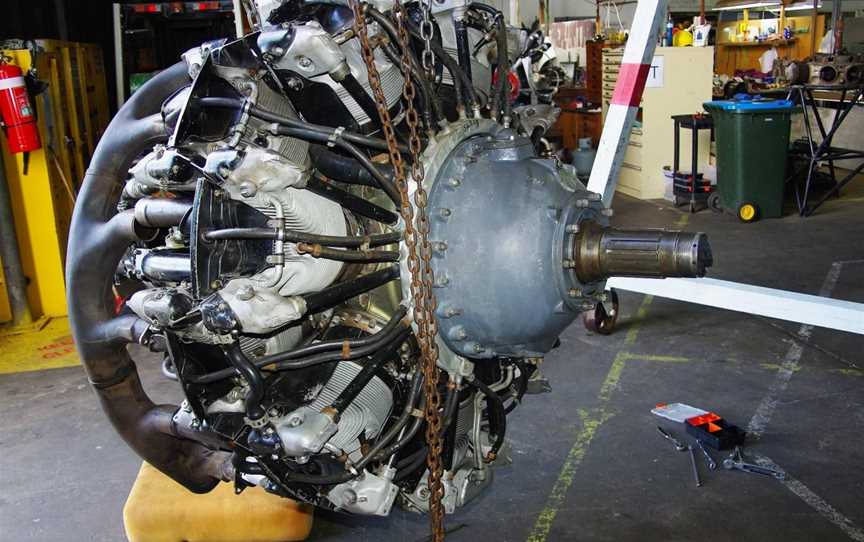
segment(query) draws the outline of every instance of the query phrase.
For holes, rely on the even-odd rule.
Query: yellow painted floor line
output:
[[[589,412],[583,409],[578,410],[581,427],[543,508],[540,513],[527,539],[528,542],[545,542],[559,511],[565,500],[567,492],[572,484],[575,474],[599,428],[615,414],[607,407],[612,394],[618,388],[625,364],[629,360],[670,363],[684,363],[692,361],[690,358],[631,353],[623,350],[617,353],[601,386],[598,396],[599,405]],[[635,344],[642,322],[646,315],[648,307],[653,300],[653,296],[645,296],[636,314],[635,321],[628,331],[624,342],[626,346]]]
[[[69,328],[68,318],[52,318],[43,328],[29,332],[5,336],[0,336],[0,374],[6,374],[74,366],[80,364]]]
[[[687,363],[697,361],[691,358],[675,356],[655,355],[643,354],[624,352],[623,354],[626,360],[639,360],[655,362],[670,363]]]
[[[599,427],[613,415],[609,412],[599,407],[590,413],[580,409],[578,413],[581,421],[582,428],[579,432],[574,443],[569,452],[544,508],[541,512],[528,538],[528,542],[545,542],[558,512],[566,497],[567,492],[573,481],[574,476],[585,455],[590,444]]]

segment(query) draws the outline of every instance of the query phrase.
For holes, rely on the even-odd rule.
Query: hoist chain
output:
[[[410,202],[405,166],[396,139],[386,100],[375,63],[363,9],[358,0],[349,0],[354,14],[354,32],[358,36],[385,138],[391,163],[394,168],[394,177],[401,196],[400,212],[405,228],[405,242],[408,250],[407,265],[410,275],[410,290],[414,305],[413,312],[424,377],[426,434],[428,448],[427,463],[429,473],[427,484],[430,493],[429,510],[434,542],[444,541],[443,474],[441,429],[441,399],[438,387],[439,378],[437,336],[437,323],[435,318],[436,302],[433,291],[434,275],[431,266],[431,246],[428,239],[429,223],[427,212],[427,194],[423,186],[424,170],[420,154],[419,117],[414,106],[416,91],[410,78],[410,46],[407,28],[407,13],[399,1],[394,2],[393,10],[396,16],[401,50],[401,66],[404,77],[403,97],[406,108],[406,122],[409,128],[409,148],[411,156],[411,176],[416,185],[414,196],[415,211]],[[424,20],[428,22],[428,5]]]
[[[420,4],[422,12],[422,20],[420,26],[420,35],[424,43],[424,48],[421,59],[423,68],[429,78],[434,79],[435,59],[431,46],[431,42],[434,37],[434,27],[431,20],[431,0],[420,0]]]

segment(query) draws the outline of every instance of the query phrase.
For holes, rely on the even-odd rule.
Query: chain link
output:
[[[395,134],[369,40],[365,16],[358,0],[349,0],[354,16],[354,30],[360,41],[363,55],[385,138],[391,163],[394,167],[395,181],[400,193],[400,213],[405,225],[405,240],[408,251],[407,264],[410,275],[410,292],[414,302],[413,315],[417,329],[416,334],[421,356],[424,377],[426,437],[428,447],[427,464],[429,472],[427,485],[430,492],[429,505],[433,542],[444,541],[443,475],[441,426],[438,359],[436,310],[437,304],[433,291],[434,275],[431,265],[432,249],[428,239],[429,223],[427,212],[427,194],[423,186],[425,174],[420,154],[422,148],[418,130],[419,117],[414,104],[416,93],[410,75],[410,46],[407,28],[407,12],[398,0],[394,1],[401,51],[401,65],[404,76],[403,98],[406,106],[406,122],[409,128],[409,149],[411,156],[411,176],[416,185],[414,197],[416,216],[409,198],[405,166],[395,138]],[[424,16],[426,50],[423,59],[423,68],[427,69],[426,51],[431,55],[431,22],[429,18],[431,6],[426,2]],[[430,65],[434,71],[434,57]]]
[[[431,46],[431,42],[434,37],[434,26],[431,20],[431,0],[420,0],[422,12],[422,21],[420,25],[420,35],[424,43],[424,48],[421,58],[423,67],[428,77],[434,80],[435,72],[435,58]],[[404,8],[400,6],[401,11],[404,12]],[[401,40],[401,32],[400,34],[400,42]]]

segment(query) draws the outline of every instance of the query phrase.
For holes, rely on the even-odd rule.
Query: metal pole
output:
[[[520,10],[520,5],[519,0],[510,0],[509,6],[510,18],[509,24],[512,26],[519,27],[521,22],[519,10]]]
[[[55,13],[59,39],[63,41],[68,41],[68,29],[66,19],[65,0],[54,0]]]
[[[7,291],[13,318],[12,325],[16,326],[30,323],[32,318],[27,297],[27,281],[23,271],[15,229],[10,195],[6,179],[2,153],[0,153],[0,255],[7,286]]]
[[[121,10],[121,4],[115,2],[112,7],[114,42],[115,62],[115,73],[117,104],[117,110],[121,107],[125,101],[125,82],[123,54],[123,32]]]
[[[244,33],[243,24],[243,9],[241,4],[241,0],[233,0],[233,5],[235,28],[236,37],[239,38],[243,37]]]
[[[818,0],[813,0],[813,5],[811,23],[811,48],[810,55],[813,56],[818,49],[818,44],[821,39],[821,32],[817,31],[818,15]]]
[[[837,54],[842,48],[843,19],[842,10],[842,0],[833,0],[832,5],[832,21],[831,26],[834,42],[832,53]]]

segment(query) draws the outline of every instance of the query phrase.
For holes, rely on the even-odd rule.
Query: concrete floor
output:
[[[481,498],[447,519],[450,540],[642,540],[864,540],[864,446],[864,363],[861,337],[823,329],[803,330],[798,325],[623,292],[619,329],[610,337],[591,335],[578,323],[563,333],[561,347],[548,356],[542,368],[552,385],[552,393],[531,397],[507,420],[514,463],[497,471],[494,485]],[[0,541],[123,541],[121,510],[140,463],[108,425],[79,367],[0,375]],[[744,225],[731,217],[702,212],[690,216],[662,203],[640,202],[620,196],[616,204],[617,224],[698,229],[709,233],[715,256],[714,277],[817,294],[834,262],[853,261],[842,265],[830,296],[864,303],[864,212],[864,182],[859,184],[806,220],[794,216]],[[700,458],[704,487],[694,487],[688,454],[677,452],[657,434],[658,419],[648,412],[656,403],[678,401],[714,410],[733,423],[756,430],[760,437],[748,443],[747,452],[768,457],[791,475],[787,482],[736,472],[708,472]],[[427,519],[396,510],[389,519],[348,518],[332,514],[318,514],[311,540],[426,540]],[[156,400],[176,400],[180,391],[162,377],[154,363],[139,363],[147,387]]]

